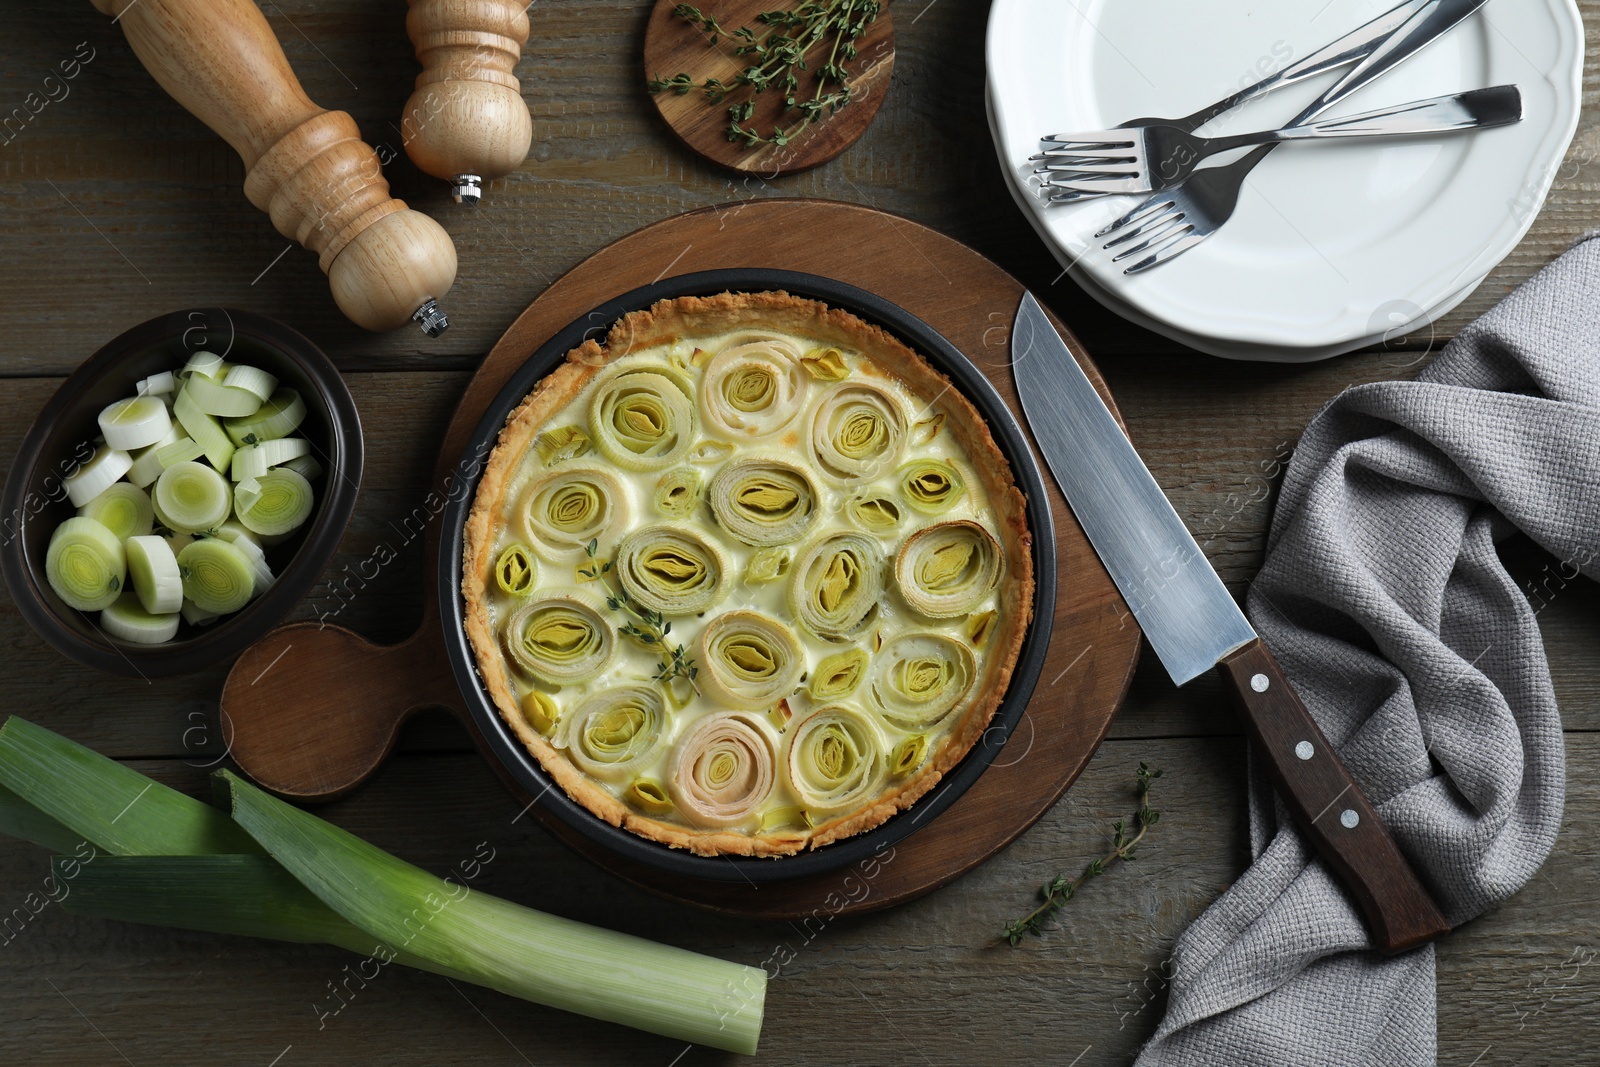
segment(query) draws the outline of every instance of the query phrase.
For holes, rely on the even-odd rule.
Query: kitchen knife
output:
[[[1025,293],[1012,331],[1011,350],[1017,390],[1037,445],[1085,532],[1169,674],[1179,686],[1216,666],[1229,685],[1259,753],[1265,757],[1276,785],[1323,860],[1345,882],[1366,920],[1375,948],[1392,953],[1416,947],[1447,932],[1450,928],[1377,814],[1309,714],[1266,647],[1234,601],[1034,297]]]

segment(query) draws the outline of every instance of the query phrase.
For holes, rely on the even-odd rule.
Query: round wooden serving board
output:
[[[651,96],[656,107],[676,135],[699,156],[740,172],[770,178],[806,170],[834,159],[865,133],[889,90],[895,53],[892,21],[887,2],[879,15],[856,42],[857,56],[843,64],[852,98],[846,106],[806,126],[786,145],[763,144],[754,147],[727,138],[729,104],[748,99],[756,105],[752,117],[741,125],[766,133],[798,121],[797,112],[786,112],[782,87],[775,87],[751,96],[748,87],[735,90],[723,102],[711,102],[698,88],[681,95],[668,90]],[[674,14],[679,0],[656,0],[647,25],[644,49],[644,78],[670,78],[686,72],[699,84],[710,76],[730,85],[734,77],[751,64],[751,57],[734,56],[734,43],[725,37],[714,47],[700,29]],[[746,26],[762,30],[755,16],[774,7],[770,0],[712,0],[699,8],[730,32]],[[798,99],[808,98],[816,86],[811,72],[802,72]],[[812,70],[826,60],[825,49],[817,46],[812,53]]]
[[[922,318],[978,365],[1021,420],[1009,363],[1010,329],[1023,289],[1015,279],[968,247],[914,222],[857,205],[815,200],[767,199],[690,212],[641,229],[593,255],[547,289],[512,324],[470,381],[446,434],[433,487],[441,502],[463,483],[455,471],[475,424],[507,379],[545,340],[604,301],[663,277],[719,268],[777,268],[826,276],[871,291]],[[756,886],[669,877],[604,851],[548,814],[530,797],[521,798],[552,834],[608,871],[654,892],[713,910],[779,920],[873,910],[920,896],[971,870],[1017,837],[1058,800],[1097,748],[1131,680],[1139,653],[1141,634],[1064,500],[1050,482],[1059,575],[1052,642],[1037,689],[1011,739],[988,770],[951,808],[882,857],[848,870]],[[230,752],[244,771],[267,788],[300,800],[326,799],[356,787],[383,762],[404,719],[423,706],[453,710],[483,746],[449,673],[431,576],[422,628],[398,646],[379,647],[342,628],[310,622],[284,626],[244,652],[229,675],[222,698],[223,725]],[[1062,329],[1075,356],[1107,401],[1112,403],[1098,372],[1068,330]],[[438,560],[438,525],[427,532],[427,566]],[[489,761],[508,787],[517,792],[504,767]]]

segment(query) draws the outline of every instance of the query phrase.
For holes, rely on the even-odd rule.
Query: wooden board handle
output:
[[[410,158],[424,172],[452,183],[452,193],[457,203],[477,204],[483,183],[513,171],[526,159],[532,136],[532,120],[514,72],[531,29],[526,4],[519,0],[410,0],[407,28],[423,70],[405,107],[402,129],[403,143]]]
[[[139,60],[175,100],[226,140],[240,154],[248,172],[244,190],[253,204],[270,215],[279,232],[317,253],[339,307],[354,323],[375,331],[392,329],[414,320],[433,336],[448,324],[437,304],[454,282],[457,261],[452,241],[438,224],[392,197],[374,149],[361,140],[355,121],[346,113],[322,110],[305,95],[264,15],[251,0],[92,0],[100,12],[115,16]]]
[[[1376,948],[1389,954],[1415,948],[1448,932],[1450,927],[1382,821],[1303,704],[1263,642],[1259,638],[1222,660],[1218,668],[1229,682],[1258,749],[1266,758],[1277,786],[1324,861],[1344,882],[1364,915]]]
[[[278,628],[244,652],[228,674],[221,699],[221,719],[227,751],[251,778],[273,792],[303,800],[330,800],[360,785],[377,769],[392,748],[402,722],[424,707],[445,707],[464,719],[465,710],[445,656],[436,614],[430,614],[418,634],[396,646],[378,646],[348,629],[314,622],[295,623]]]

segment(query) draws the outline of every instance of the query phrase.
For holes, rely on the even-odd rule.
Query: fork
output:
[[[1123,270],[1126,275],[1140,273],[1183,254],[1207,240],[1232,217],[1245,177],[1281,142],[1273,142],[1259,146],[1231,164],[1197,170],[1188,180],[1168,191],[1157,192],[1095,234],[1095,238],[1112,237],[1104,246],[1108,250],[1143,236],[1145,240],[1120,251],[1112,260],[1117,263],[1144,252],[1144,257]],[[1361,87],[1399,65],[1475,12],[1488,0],[1431,0],[1289,124],[1296,125],[1309,121]]]
[[[1514,123],[1522,118],[1522,97],[1517,85],[1502,85],[1272,130],[1220,137],[1198,137],[1176,126],[1155,125],[1133,130],[1094,131],[1083,134],[1084,140],[1038,156],[1046,162],[1034,171],[1045,176],[1041,186],[1052,190],[1051,201],[1071,201],[1093,196],[1161,191],[1182,183],[1207,157],[1240,148],[1285,141],[1407,136],[1454,132]],[[1060,157],[1067,162],[1049,162]]]

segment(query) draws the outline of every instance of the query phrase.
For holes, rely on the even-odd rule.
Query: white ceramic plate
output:
[[[1392,343],[1410,335],[1420,334],[1426,326],[1454,309],[1474,291],[1484,278],[1475,278],[1433,308],[1419,308],[1404,301],[1392,301],[1377,308],[1369,318],[1369,334],[1340,344],[1320,347],[1256,345],[1186,333],[1151,317],[1099,286],[1077,263],[1077,258],[1053,243],[1041,213],[1033,210],[1034,203],[1018,184],[1023,179],[1003,164],[1007,189],[1066,272],[1070,273],[1080,288],[1109,310],[1142,327],[1210,355],[1245,361],[1272,362],[1312,362],[1370,346]],[[986,102],[991,131],[998,141],[999,136],[992,105],[992,95],[986,91]]]
[[[1582,21],[1572,0],[1494,0],[1406,64],[1341,103],[1338,114],[1509,81],[1523,88],[1525,120],[1511,127],[1423,140],[1284,146],[1251,174],[1232,221],[1204,245],[1142,276],[1126,276],[1091,236],[1138,200],[1126,196],[1061,206],[1023,197],[1052,245],[1083,279],[1188,343],[1209,338],[1247,358],[1315,358],[1360,346],[1389,330],[1387,309],[1414,309],[1417,324],[1460,301],[1516,244],[1535,218],[1576,128],[1583,49]],[[1136,114],[1186,114],[1313,50],[1393,5],[1393,0],[1064,0],[994,0],[988,34],[988,73],[999,153],[1019,185],[1032,186],[1030,162],[1041,134],[1109,126]],[[1333,74],[1255,101],[1213,123],[1211,130],[1269,128],[1287,120],[1338,76]]]

